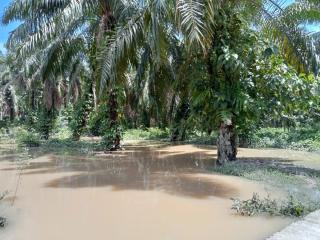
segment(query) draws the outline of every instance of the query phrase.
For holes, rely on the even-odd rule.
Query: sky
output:
[[[15,22],[16,23],[12,23],[7,26],[0,24],[0,51],[5,52],[4,45],[8,37],[9,33],[17,27],[19,23]],[[2,16],[5,9],[8,5],[11,0],[0,0],[0,16]],[[315,25],[310,25],[312,26],[308,26],[308,30],[312,32],[315,32],[320,30],[320,27]],[[286,0],[288,5],[293,2],[294,2],[294,0]]]
[[[4,45],[8,37],[10,31],[14,30],[18,25],[18,23],[13,23],[7,26],[3,26],[5,25],[0,24],[0,51],[5,52]],[[5,9],[8,5],[10,1],[11,0],[0,0],[0,16],[1,18]]]

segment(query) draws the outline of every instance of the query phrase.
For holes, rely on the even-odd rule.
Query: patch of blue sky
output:
[[[7,25],[0,24],[0,51],[5,52],[5,48],[4,46],[6,42],[10,32],[14,30],[19,24],[19,22],[14,22]],[[11,0],[0,0],[0,15],[2,19],[2,17],[6,7],[9,5],[10,1]]]

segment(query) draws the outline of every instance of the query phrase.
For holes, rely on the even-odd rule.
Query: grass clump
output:
[[[279,201],[275,199],[271,199],[269,195],[267,198],[262,198],[256,193],[254,193],[252,198],[247,200],[233,199],[233,203],[232,208],[234,210],[239,214],[243,216],[253,216],[263,214],[268,214],[276,216],[301,217],[317,209],[319,206],[311,203],[307,205],[290,195],[285,200]]]
[[[285,193],[288,197],[284,199],[272,199],[269,197],[261,199],[257,194],[254,194],[252,198],[248,200],[242,201],[238,199],[233,199],[234,203],[232,208],[242,215],[252,216],[262,213],[267,213],[271,215],[277,215],[298,217],[307,214],[320,208],[320,171],[314,169],[306,168],[302,166],[296,166],[289,163],[273,160],[256,160],[247,160],[243,159],[235,162],[228,163],[223,166],[216,167],[213,171],[223,174],[243,177],[247,179],[263,183],[268,191],[277,191]]]

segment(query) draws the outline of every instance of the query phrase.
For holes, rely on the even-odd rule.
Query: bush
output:
[[[250,146],[257,148],[284,148],[297,150],[312,151],[320,150],[320,128],[316,127],[310,127],[306,128],[299,128],[295,129],[285,130],[281,128],[264,128],[259,130],[250,137]]]
[[[8,121],[2,120],[0,120],[0,129],[4,129],[8,128]]]
[[[17,141],[20,146],[33,147],[39,147],[40,145],[40,136],[36,133],[31,130],[28,131],[22,128],[20,128],[15,131],[17,131],[16,133]]]
[[[35,127],[37,131],[42,139],[48,140],[52,132],[55,128],[56,126],[56,122],[58,114],[57,110],[54,109],[54,108],[50,110],[46,110],[44,107],[42,110],[38,112],[37,123],[36,121]]]
[[[286,199],[282,201],[278,201],[275,199],[271,199],[269,196],[265,198],[261,199],[258,194],[254,193],[252,198],[247,200],[233,199],[233,203],[232,208],[234,210],[239,214],[245,216],[252,216],[262,214],[267,214],[281,216],[300,217],[315,210],[319,207],[311,203],[305,205],[301,202],[292,196],[290,196]]]

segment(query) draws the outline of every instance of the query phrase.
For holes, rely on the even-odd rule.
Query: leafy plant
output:
[[[21,128],[19,128],[16,133],[17,140],[19,145],[21,146],[32,147],[39,147],[41,143],[39,134],[34,132],[33,130],[28,130]]]
[[[257,148],[284,148],[298,150],[311,151],[315,151],[320,150],[320,132],[320,128],[316,125],[312,125],[308,127],[301,127],[288,129],[278,128],[263,128],[259,130],[252,134],[249,138],[249,146]]]
[[[290,196],[286,199],[281,201],[275,199],[271,199],[270,196],[265,198],[261,198],[257,193],[254,193],[252,198],[247,200],[232,199],[233,203],[232,208],[234,210],[239,214],[245,216],[251,216],[263,214],[277,215],[293,217],[300,217],[316,209],[316,206],[305,205],[301,202],[297,200],[292,196]]]

